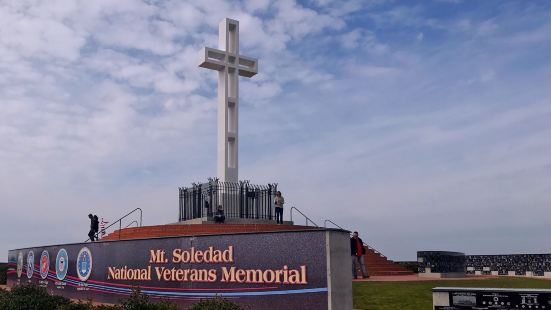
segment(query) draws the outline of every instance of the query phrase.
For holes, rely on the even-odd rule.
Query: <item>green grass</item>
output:
[[[355,309],[396,310],[423,310],[432,309],[432,293],[431,289],[435,287],[484,287],[507,288],[542,288],[551,289],[551,281],[547,280],[524,278],[502,277],[501,278],[480,280],[444,280],[409,282],[353,282],[353,300]]]

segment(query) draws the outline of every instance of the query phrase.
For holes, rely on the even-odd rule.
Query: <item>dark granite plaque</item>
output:
[[[443,306],[435,305],[435,310],[457,310],[461,309],[492,310],[532,309],[551,309],[551,290],[511,289],[487,289],[435,288],[432,292],[449,292],[449,306]]]

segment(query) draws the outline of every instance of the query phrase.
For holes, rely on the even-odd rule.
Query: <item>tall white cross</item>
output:
[[[217,166],[219,179],[224,182],[238,182],[238,88],[239,76],[251,77],[258,73],[258,63],[257,59],[243,56],[239,54],[239,21],[226,18],[219,25],[219,49],[215,49],[206,47],[200,51],[199,66],[218,71],[218,162]]]

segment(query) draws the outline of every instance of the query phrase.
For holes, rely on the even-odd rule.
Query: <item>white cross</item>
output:
[[[219,25],[219,49],[208,48],[206,47],[200,50],[199,66],[218,71],[218,166],[218,178],[224,182],[238,182],[238,88],[239,76],[251,77],[258,73],[258,60],[254,58],[246,57],[239,54],[239,21],[226,18]]]

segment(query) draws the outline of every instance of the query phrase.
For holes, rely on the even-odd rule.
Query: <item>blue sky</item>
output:
[[[365,240],[394,260],[413,260],[417,250],[452,250],[475,254],[520,253],[549,253],[551,212],[551,4],[543,1],[289,1],[118,1],[20,1],[0,4],[0,191],[1,207],[0,261],[7,259],[7,249],[29,246],[73,242],[86,239],[89,211],[112,220],[136,207],[143,207],[146,225],[170,223],[177,220],[177,188],[216,175],[216,73],[197,67],[198,50],[204,46],[217,47],[218,24],[225,16],[240,20],[242,54],[259,58],[259,75],[240,81],[240,177],[256,183],[278,182],[287,200],[321,223],[326,218],[360,233]]]

